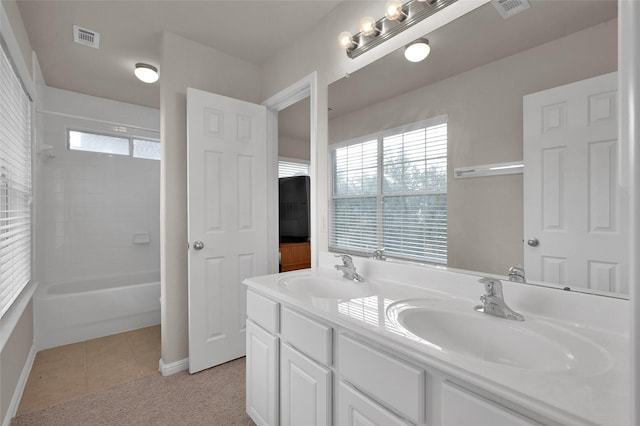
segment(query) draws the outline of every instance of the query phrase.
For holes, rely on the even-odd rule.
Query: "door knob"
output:
[[[532,247],[537,247],[539,244],[539,240],[536,238],[530,238],[529,240],[528,238],[527,244]]]
[[[200,250],[204,248],[204,243],[200,241],[196,241],[193,245],[193,248],[196,250]]]

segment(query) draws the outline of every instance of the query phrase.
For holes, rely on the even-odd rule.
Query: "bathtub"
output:
[[[67,282],[44,284],[37,291],[34,299],[35,343],[36,349],[40,350],[155,325],[160,324],[160,272],[147,272],[122,276],[111,276]]]

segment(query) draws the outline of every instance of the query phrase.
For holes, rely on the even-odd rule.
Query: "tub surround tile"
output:
[[[158,361],[160,357],[160,326],[154,326],[128,332],[44,350],[37,353],[17,414],[21,414],[56,404],[118,384],[145,376],[158,373]]]

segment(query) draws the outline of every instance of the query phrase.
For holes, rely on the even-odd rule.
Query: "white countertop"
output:
[[[473,310],[483,292],[482,286],[476,283],[478,276],[413,265],[401,265],[385,262],[354,258],[358,271],[377,284],[380,290],[377,294],[367,297],[343,300],[311,297],[289,290],[281,281],[292,276],[313,274],[335,278],[340,276],[339,272],[325,267],[252,278],[243,281],[248,287],[359,333],[365,337],[382,344],[391,345],[398,351],[469,383],[560,423],[618,425],[627,425],[629,421],[629,338],[625,328],[629,301],[598,296],[574,294],[557,290],[504,282],[505,300],[514,310],[523,314],[527,321],[561,326],[599,346],[604,356],[596,371],[534,371],[491,362],[439,348],[407,332],[387,317],[387,307],[395,302],[411,299],[432,299],[450,307]],[[326,255],[321,257],[321,266],[336,260]],[[531,304],[536,300],[539,310]],[[510,321],[496,317],[495,321]]]

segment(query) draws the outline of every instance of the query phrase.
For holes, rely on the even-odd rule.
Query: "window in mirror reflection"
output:
[[[297,176],[304,175],[309,176],[309,165],[308,161],[293,159],[279,159],[278,164],[278,170],[279,178]]]
[[[331,250],[363,254],[369,254],[379,248],[384,248],[385,254],[392,257],[447,264],[447,120],[446,115],[400,128],[333,145],[331,149],[332,168],[331,172],[332,182],[330,236]]]

